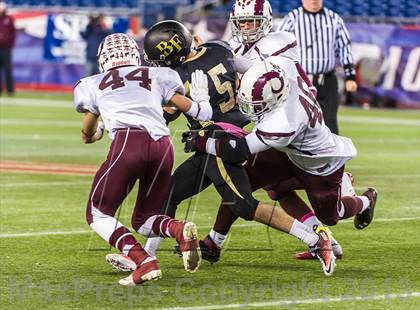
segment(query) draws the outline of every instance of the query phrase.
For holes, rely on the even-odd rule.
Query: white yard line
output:
[[[89,179],[85,181],[79,181],[71,182],[67,181],[61,182],[35,182],[15,183],[10,183],[0,184],[0,189],[3,188],[25,187],[31,187],[48,186],[46,187],[55,186],[73,186],[84,185],[88,185],[92,183]]]
[[[354,296],[334,297],[330,297],[311,299],[280,300],[276,301],[266,302],[259,302],[244,304],[228,304],[220,305],[202,306],[186,307],[182,307],[160,308],[162,310],[205,310],[228,309],[236,308],[253,307],[267,307],[284,306],[302,304],[319,304],[335,302],[341,302],[346,301],[350,302],[363,301],[367,301],[371,300],[376,301],[383,301],[393,299],[404,299],[420,297],[420,292],[410,292],[412,293],[392,294],[377,295],[367,296]]]
[[[380,117],[358,116],[350,116],[346,115],[348,116],[339,116],[339,122],[355,123],[364,124],[372,124],[395,125],[418,126],[420,126],[420,121],[419,119],[415,119],[393,118]]]
[[[48,231],[38,232],[16,233],[6,233],[0,234],[0,238],[8,238],[29,237],[33,237],[55,235],[69,235],[84,234],[94,232],[91,230],[75,230],[73,231]],[[420,217],[407,217],[405,218],[382,218],[374,219],[375,222],[390,222],[411,221],[415,221],[420,220]],[[252,222],[251,223],[239,224],[232,226],[235,228],[243,228],[260,226],[263,224]],[[354,223],[350,218],[349,220],[344,220],[339,223]],[[213,227],[209,225],[204,226],[198,226],[202,229],[208,229]]]
[[[44,99],[35,99],[15,98],[1,98],[0,101],[0,105],[8,105],[29,106],[36,106],[62,108],[74,108],[73,105],[72,101],[68,100],[64,100]]]
[[[4,126],[8,125],[12,125],[14,126],[16,125],[28,127],[39,126],[47,127],[48,126],[52,127],[69,128],[79,127],[81,126],[81,122],[76,120],[62,120],[40,119],[22,119],[9,118],[5,119],[1,119],[0,121],[0,125]]]

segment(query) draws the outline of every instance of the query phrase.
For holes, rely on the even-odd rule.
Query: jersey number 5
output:
[[[299,75],[297,79],[299,88],[303,94],[299,94],[299,100],[301,104],[305,110],[309,120],[310,128],[314,128],[317,122],[322,125],[323,117],[321,108],[314,95],[310,90],[304,87],[305,83]]]
[[[222,84],[218,75],[225,74],[227,71],[223,64],[221,63],[209,70],[208,73],[211,78],[218,93],[222,95],[223,94],[227,92],[228,92],[229,98],[228,100],[221,103],[220,104],[220,109],[222,113],[225,113],[232,109],[235,105],[234,92],[232,85],[228,80],[223,83]]]
[[[139,81],[139,86],[146,89],[150,91],[151,89],[150,85],[151,83],[151,79],[149,79],[149,72],[148,68],[138,68],[128,73],[123,79],[121,76],[120,78],[120,73],[117,69],[111,70],[104,76],[99,85],[99,90],[103,90],[109,87],[113,90],[125,86],[124,79],[131,81]]]

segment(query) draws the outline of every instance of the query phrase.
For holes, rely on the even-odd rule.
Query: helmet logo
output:
[[[278,101],[282,95],[282,91],[284,87],[284,81],[282,76],[276,71],[271,71],[264,74],[258,79],[254,85],[252,92],[252,96],[254,100],[264,100],[264,89],[266,84],[269,83],[272,92],[275,96]],[[279,87],[275,90],[274,87],[276,83]],[[280,93],[279,97],[277,94],[279,94]]]
[[[168,41],[162,41],[157,44],[156,47],[158,49],[162,52],[166,59],[173,51],[174,49],[175,48],[178,52],[182,50],[182,43],[179,36],[176,34]]]

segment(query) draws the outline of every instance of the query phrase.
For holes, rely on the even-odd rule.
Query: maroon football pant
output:
[[[146,131],[131,128],[118,130],[110,148],[106,161],[101,165],[94,178],[87,206],[86,216],[88,224],[92,224],[92,206],[104,214],[113,217],[117,210],[134,186],[136,181],[139,180],[139,189],[134,209],[132,215],[132,226],[137,231],[148,218],[161,212],[162,208],[166,201],[170,183],[171,172],[173,165],[173,148],[169,137],[163,137],[155,142]]]
[[[294,217],[299,219],[312,210],[309,207],[297,194],[294,190],[305,190],[312,207],[320,221],[327,225],[336,225],[339,219],[350,217],[358,213],[362,206],[361,200],[356,197],[341,197],[341,185],[344,166],[328,176],[323,176],[313,175],[302,170],[292,163],[285,153],[272,149],[266,151],[258,154],[247,162],[246,167],[247,173],[250,180],[253,191],[262,188],[266,189],[270,197],[274,200],[278,200],[288,213]],[[237,217],[228,210],[222,204],[219,210],[213,230],[222,234],[226,234]]]

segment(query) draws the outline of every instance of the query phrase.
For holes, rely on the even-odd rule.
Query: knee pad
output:
[[[249,221],[253,221],[255,217],[255,213],[259,203],[260,202],[252,198],[252,200],[238,199],[237,199],[235,203],[228,203],[230,202],[223,203],[227,206],[228,206],[235,215],[245,220]]]

